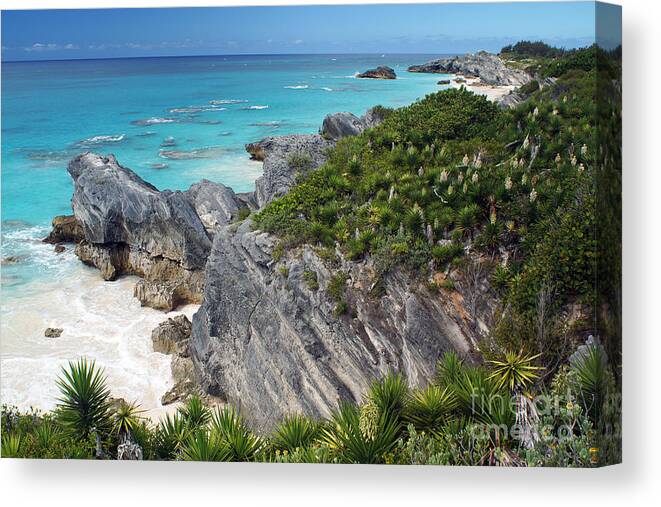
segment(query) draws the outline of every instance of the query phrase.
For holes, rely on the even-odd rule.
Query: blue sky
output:
[[[523,39],[542,40],[563,47],[583,46],[594,42],[595,4],[591,2],[541,3],[354,5],[283,7],[186,8],[2,11],[2,60],[27,60],[231,54],[324,53],[459,53],[478,50],[498,51],[503,45]]]

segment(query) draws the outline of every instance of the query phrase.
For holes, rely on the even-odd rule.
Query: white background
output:
[[[661,349],[659,285],[661,201],[661,138],[659,100],[661,36],[659,1],[653,0],[622,0],[623,10],[624,89],[624,311],[624,465],[598,470],[483,469],[473,468],[231,464],[101,462],[0,460],[0,502],[5,505],[143,505],[192,507],[193,503],[252,505],[337,505],[344,507],[359,505],[535,505],[612,505],[623,506],[659,504],[661,496],[660,447],[661,413]],[[113,0],[86,2],[65,0],[19,1],[0,0],[1,8],[183,6],[185,1]],[[214,0],[189,5],[296,4],[314,3],[310,0],[268,1]],[[324,0],[317,3],[351,3]]]

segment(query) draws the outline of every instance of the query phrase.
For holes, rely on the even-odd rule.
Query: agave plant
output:
[[[219,437],[216,433],[203,429],[198,429],[186,440],[182,448],[182,458],[186,461],[229,461],[231,454],[227,446]]]
[[[360,410],[354,403],[342,402],[337,410],[332,416],[330,424],[322,430],[322,439],[338,456],[341,461],[348,463],[360,463],[367,464],[384,463],[385,455],[395,446],[400,430],[400,422],[381,414],[375,431],[369,435],[362,433],[360,425]]]
[[[203,427],[207,425],[211,418],[210,410],[205,406],[199,396],[195,395],[190,397],[185,405],[179,409],[179,411],[191,430],[195,430]]]
[[[532,363],[542,354],[530,355],[526,355],[521,351],[517,353],[508,351],[504,353],[500,359],[490,360],[488,362],[492,367],[492,372],[489,378],[495,379],[499,387],[506,387],[512,392],[526,387],[538,378],[538,371],[544,368],[536,366]]]
[[[275,429],[272,439],[272,444],[274,448],[281,450],[288,450],[290,453],[299,448],[305,448],[312,444],[319,434],[320,430],[320,426],[316,421],[301,415],[291,415],[284,418]]]
[[[423,389],[417,390],[411,393],[406,410],[406,420],[414,425],[417,430],[423,431],[438,432],[449,419],[457,405],[456,395],[449,387],[443,388],[434,385],[430,385]]]
[[[94,361],[89,361],[83,358],[76,362],[70,362],[67,369],[62,368],[62,374],[56,381],[61,394],[58,400],[58,419],[67,430],[83,438],[87,438],[94,429],[102,432],[110,426],[110,405],[109,398],[110,392],[106,385],[106,380],[102,371],[97,369]]]
[[[214,411],[212,417],[211,428],[228,447],[230,454],[229,460],[234,461],[250,461],[255,459],[258,453],[262,450],[264,443],[260,437],[256,435],[248,428],[240,414],[232,406],[225,406]]]

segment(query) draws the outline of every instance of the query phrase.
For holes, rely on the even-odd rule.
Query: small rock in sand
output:
[[[54,338],[60,337],[64,329],[60,328],[52,328],[50,327],[45,330],[44,335],[45,337]]]

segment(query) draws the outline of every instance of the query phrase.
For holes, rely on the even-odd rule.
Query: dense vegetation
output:
[[[403,377],[392,373],[373,383],[361,403],[342,402],[328,419],[313,419],[295,414],[285,417],[270,433],[260,434],[252,430],[240,413],[230,406],[209,408],[193,396],[173,415],[168,415],[156,425],[144,418],[138,406],[121,401],[113,405],[103,374],[85,359],[69,365],[57,382],[62,394],[56,410],[49,414],[21,413],[5,405],[2,409],[2,457],[69,458],[276,462],[550,466],[595,466],[618,461],[620,450],[616,432],[618,400],[614,382],[600,347],[588,348],[571,367],[563,368],[545,390],[533,391],[533,387],[542,372],[534,357],[510,353],[483,366],[465,365],[455,353],[447,353],[439,363],[436,377],[426,387],[411,389]]]
[[[508,45],[502,48],[500,53],[503,57],[536,58],[556,58],[564,56],[568,51],[564,49],[551,46],[541,41],[520,41],[512,45]]]
[[[593,47],[559,58],[555,67],[565,69],[552,87],[534,90],[530,99],[513,110],[504,111],[484,98],[461,88],[435,93],[410,106],[389,112],[383,124],[359,136],[342,140],[332,152],[329,161],[256,216],[256,226],[281,236],[284,249],[305,242],[333,248],[337,243],[348,260],[372,260],[382,278],[392,269],[407,269],[428,281],[436,271],[463,271],[477,260],[489,275],[493,291],[502,298],[504,316],[492,335],[497,350],[526,348],[532,353],[542,353],[545,364],[560,364],[570,351],[565,338],[572,331],[562,326],[560,315],[570,302],[593,306],[596,253],[595,229],[596,69],[586,70],[578,63],[591,58]],[[540,303],[544,305],[545,330],[539,330]],[[575,321],[576,328],[587,325],[585,321]]]

